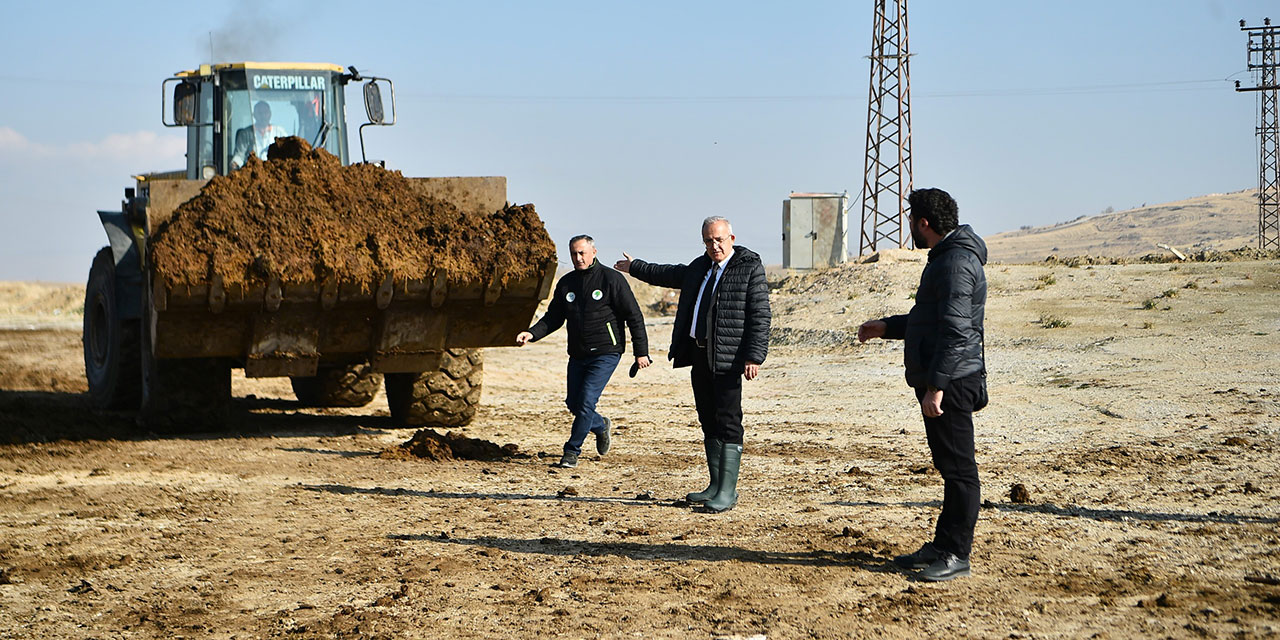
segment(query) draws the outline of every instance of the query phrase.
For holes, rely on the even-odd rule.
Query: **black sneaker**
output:
[[[953,553],[944,553],[941,557],[920,572],[917,576],[923,580],[934,582],[945,581],[961,577],[967,577],[971,575],[969,560],[960,558]]]
[[[596,450],[599,455],[604,455],[611,449],[611,433],[612,423],[610,419],[605,416],[602,431],[596,434]]]
[[[575,468],[578,464],[578,454],[565,452],[562,456],[559,462],[555,466],[562,468]]]
[[[943,556],[943,552],[937,549],[930,541],[923,545],[917,551],[910,554],[902,555],[896,557],[892,560],[896,565],[904,569],[925,569]]]

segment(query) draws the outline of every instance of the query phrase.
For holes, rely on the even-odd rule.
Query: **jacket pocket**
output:
[[[618,343],[615,333],[612,326],[611,322],[606,322],[606,328],[608,332],[612,345],[616,347]]]

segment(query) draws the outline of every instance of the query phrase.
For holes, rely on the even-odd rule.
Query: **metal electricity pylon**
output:
[[[860,244],[860,255],[876,250],[882,239],[898,247],[908,247],[909,236],[906,232],[907,198],[912,188],[912,162],[911,158],[909,56],[906,0],[876,0],[873,27],[873,41],[871,55],[869,100]]]
[[[1280,27],[1272,26],[1269,18],[1265,18],[1262,26],[1247,27],[1244,20],[1240,21],[1241,30],[1248,33],[1248,67],[1254,74],[1258,86],[1242,88],[1236,81],[1236,90],[1259,92],[1259,122],[1256,132],[1260,141],[1259,162],[1259,250],[1280,250],[1280,153],[1280,103],[1277,98],[1278,91],[1277,78],[1277,52],[1280,48]]]

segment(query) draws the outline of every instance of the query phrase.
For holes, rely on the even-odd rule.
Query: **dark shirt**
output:
[[[630,328],[633,351],[636,358],[648,356],[647,335],[642,314],[629,285],[622,274],[595,261],[588,269],[570,271],[558,281],[546,313],[529,330],[536,342],[557,329],[563,324],[568,323],[568,352],[571,357],[586,357],[608,353],[624,353],[626,336],[624,326]]]

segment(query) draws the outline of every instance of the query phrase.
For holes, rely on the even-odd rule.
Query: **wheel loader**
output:
[[[377,286],[331,280],[287,282],[266,278],[230,288],[217,277],[177,287],[156,275],[147,247],[156,230],[211,179],[237,170],[248,154],[260,155],[263,133],[298,137],[348,163],[345,88],[361,83],[367,122],[359,127],[361,162],[365,162],[364,128],[395,124],[394,87],[389,79],[362,75],[354,68],[329,64],[244,62],[207,65],[178,73],[162,82],[162,124],[187,129],[186,169],[137,175],[135,187],[126,188],[120,211],[98,211],[109,242],[93,259],[85,297],[83,341],[89,396],[97,408],[139,411],[140,421],[168,432],[217,427],[228,417],[232,368],[242,368],[246,377],[289,377],[298,402],[313,406],[361,406],[371,402],[383,384],[393,421],[400,425],[460,426],[471,422],[481,395],[482,360],[479,348],[512,345],[514,336],[528,326],[540,301],[549,294],[555,271],[554,258],[536,269],[534,275],[514,280],[494,276],[483,281],[454,281],[444,272],[386,274]],[[455,205],[462,216],[488,216],[506,205],[506,179],[501,177],[411,178],[414,190]],[[390,92],[390,113],[384,111],[383,92]],[[270,125],[260,121],[261,112],[270,111]]]

